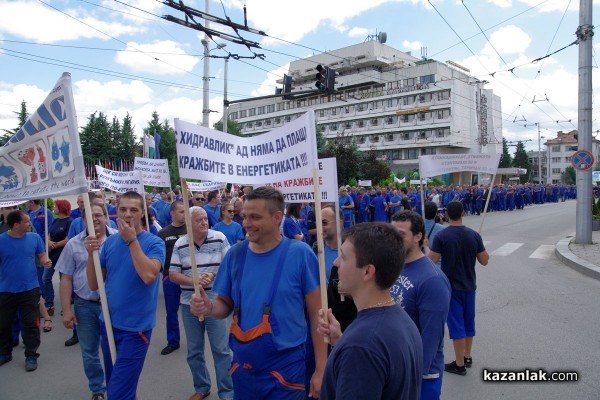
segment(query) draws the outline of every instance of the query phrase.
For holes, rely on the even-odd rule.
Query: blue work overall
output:
[[[284,242],[276,268],[275,274],[267,300],[263,307],[262,323],[246,331],[240,328],[242,296],[241,289],[242,280],[248,248],[248,240],[243,243],[239,259],[240,263],[236,278],[238,283],[237,288],[233,290],[234,310],[229,339],[230,348],[233,352],[233,361],[230,373],[234,384],[235,399],[305,399],[305,387],[304,383],[305,367],[304,362],[305,354],[304,345],[282,350],[277,350],[272,336],[279,331],[277,319],[271,312],[273,298],[278,286],[290,243],[289,239],[283,238]]]

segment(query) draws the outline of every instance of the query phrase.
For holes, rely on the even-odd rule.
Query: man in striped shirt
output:
[[[171,258],[169,276],[172,282],[181,285],[180,306],[188,347],[187,361],[192,373],[195,392],[189,400],[200,400],[210,396],[211,380],[206,365],[204,353],[204,332],[207,332],[214,361],[219,399],[233,398],[233,386],[229,371],[232,359],[232,354],[228,344],[227,320],[221,319],[214,319],[208,316],[202,322],[190,312],[190,300],[194,291],[190,255],[190,247],[187,234],[176,241]],[[213,282],[218,271],[221,261],[230,247],[228,241],[223,233],[209,229],[208,217],[206,211],[201,207],[194,206],[190,208],[195,255],[199,278],[199,283],[210,298],[215,301],[217,296],[211,289]]]

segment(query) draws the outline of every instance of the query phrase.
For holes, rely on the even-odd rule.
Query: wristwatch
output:
[[[137,240],[137,237],[136,237],[129,239],[125,241],[126,245],[129,247],[133,242]]]

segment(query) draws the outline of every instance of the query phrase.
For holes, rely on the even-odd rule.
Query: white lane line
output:
[[[554,258],[555,250],[555,245],[541,245],[529,256],[529,258],[542,259],[550,259]]]
[[[490,255],[497,256],[507,256],[516,251],[519,247],[523,246],[523,243],[507,243],[490,253]]]

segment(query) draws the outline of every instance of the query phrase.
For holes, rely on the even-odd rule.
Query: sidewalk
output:
[[[575,233],[561,240],[556,244],[555,253],[558,259],[568,266],[583,274],[598,280],[600,280],[600,231],[592,231],[592,244],[586,245],[574,244]]]

